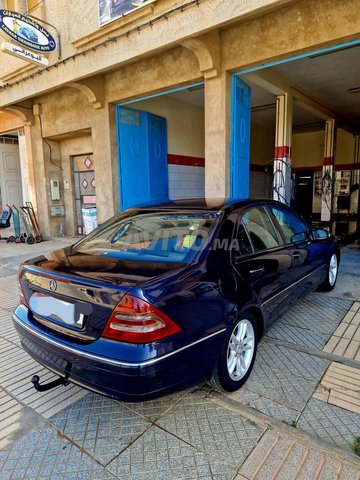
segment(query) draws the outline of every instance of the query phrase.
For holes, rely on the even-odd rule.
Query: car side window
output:
[[[255,252],[261,251],[279,246],[279,241],[275,230],[268,215],[263,208],[253,207],[243,214],[242,221],[248,233]]]
[[[295,235],[309,231],[306,224],[300,220],[297,216],[286,210],[280,207],[269,205],[269,208],[271,212],[275,217],[279,225],[284,237],[286,244],[292,243],[292,239]]]
[[[238,228],[236,236],[235,259],[235,260],[241,256],[253,253],[253,251],[252,246],[247,233],[244,226],[242,222],[240,222]]]

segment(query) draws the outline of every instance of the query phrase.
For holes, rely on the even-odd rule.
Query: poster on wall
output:
[[[127,14],[142,7],[154,2],[157,0],[99,0],[99,21],[101,26],[109,22]]]

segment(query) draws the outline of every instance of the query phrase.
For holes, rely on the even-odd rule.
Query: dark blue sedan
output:
[[[317,288],[329,290],[335,286],[340,256],[338,247],[325,230],[314,230],[300,217],[285,205],[269,200],[247,200],[223,204],[186,200],[163,205],[133,208],[113,217],[75,245],[23,263],[19,272],[20,305],[15,310],[13,318],[24,349],[40,363],[56,373],[61,379],[49,386],[40,385],[39,379],[32,380],[36,388],[44,389],[57,384],[71,382],[93,391],[124,401],[139,401],[152,398],[209,380],[219,388],[232,392],[243,385],[249,376],[255,360],[258,341],[268,327],[300,297]]]

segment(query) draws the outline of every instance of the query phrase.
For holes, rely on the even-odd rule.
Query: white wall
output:
[[[168,165],[169,179],[169,196],[171,200],[187,198],[200,198],[205,196],[204,182],[205,176],[205,167],[174,165]]]

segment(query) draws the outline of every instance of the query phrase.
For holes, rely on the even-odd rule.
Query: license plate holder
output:
[[[81,313],[76,303],[72,303],[52,296],[37,292],[35,292],[30,296],[29,306],[33,314],[54,322],[78,329],[83,329],[86,317],[85,313]]]

